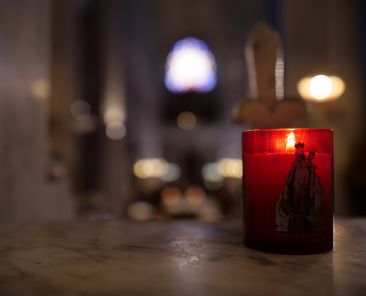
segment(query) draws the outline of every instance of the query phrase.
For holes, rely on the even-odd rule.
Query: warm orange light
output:
[[[288,134],[286,145],[286,150],[293,150],[296,142],[295,136],[296,135],[292,132]]]
[[[162,202],[165,206],[170,207],[176,205],[179,201],[182,196],[182,192],[176,187],[167,187],[162,190],[161,195]]]
[[[201,187],[197,186],[192,186],[188,187],[185,193],[186,198],[188,203],[192,206],[195,207],[201,205],[206,197],[204,190]]]

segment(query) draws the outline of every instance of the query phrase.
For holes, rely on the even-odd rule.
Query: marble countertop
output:
[[[264,253],[248,249],[242,245],[241,225],[239,221],[223,222],[214,224],[192,221],[157,222],[139,223],[124,221],[85,222],[34,224],[0,224],[0,295],[69,295],[272,295],[366,295],[366,219],[337,220],[335,235],[335,248],[333,252],[314,255],[280,255]]]

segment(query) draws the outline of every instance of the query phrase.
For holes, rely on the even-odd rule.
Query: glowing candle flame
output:
[[[286,150],[293,150],[295,146],[296,141],[295,139],[295,135],[292,131],[290,134],[288,134],[286,145]]]

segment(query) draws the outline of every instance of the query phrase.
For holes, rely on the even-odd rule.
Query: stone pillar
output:
[[[18,221],[48,219],[52,220],[67,219],[73,217],[73,207],[72,198],[69,193],[68,179],[56,184],[47,182],[46,158],[49,142],[48,120],[50,87],[49,73],[51,22],[51,0],[5,0],[1,2],[0,19],[0,165],[0,221]]]
[[[123,57],[126,53],[121,42],[129,42],[122,38],[123,24],[123,3],[120,1],[107,0],[102,2],[101,29],[103,33],[102,45],[102,52],[104,53],[103,66],[103,98],[101,102],[102,117],[103,117],[105,129],[110,122],[119,122],[126,126],[127,119],[126,90],[126,80],[124,74],[124,62]],[[112,139],[108,138],[104,130],[102,153],[101,178],[101,186],[103,200],[102,204],[103,210],[113,217],[118,217],[122,216],[131,195],[131,189],[130,187],[132,171],[127,144],[127,136],[122,135],[121,139]],[[131,131],[127,127],[127,134]]]
[[[43,181],[45,176],[46,120],[48,73],[49,34],[49,11],[50,1],[46,0],[5,0],[1,2],[0,17],[0,162],[1,166],[0,173],[0,221],[21,220],[26,220],[38,217],[43,196]]]

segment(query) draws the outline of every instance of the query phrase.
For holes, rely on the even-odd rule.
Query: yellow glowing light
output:
[[[126,116],[125,111],[121,104],[118,102],[109,102],[107,106],[104,111],[103,116],[104,123],[107,125],[110,122],[114,121],[118,121],[125,122]]]
[[[121,140],[125,136],[126,132],[125,120],[126,118],[125,110],[123,106],[123,103],[112,97],[108,99],[104,107],[103,113],[103,117],[106,128],[106,134],[109,139],[116,141]]]
[[[243,167],[242,165],[242,161],[241,159],[227,158],[222,158],[218,163],[218,167],[217,167],[219,174],[223,176],[223,177],[232,178],[241,178],[242,176]]]
[[[332,88],[332,83],[330,78],[324,75],[315,75],[310,81],[309,90],[310,88],[310,93],[313,97],[317,99],[322,100],[326,98],[331,94]]]
[[[298,82],[297,88],[300,94],[305,100],[317,102],[324,102],[334,100],[340,97],[344,93],[345,89],[345,84],[341,78],[334,76],[328,76],[321,74],[320,75],[316,75],[312,77],[306,77],[302,79]]]
[[[167,168],[167,164],[165,160],[156,158],[152,158],[150,159],[143,159],[139,160],[134,164],[134,168],[133,168],[135,176],[142,179],[153,178],[158,178],[166,174]]]
[[[287,138],[286,145],[286,150],[293,150],[295,147],[296,142],[295,135],[292,131],[288,136]]]
[[[198,122],[198,120],[195,114],[191,112],[187,111],[184,111],[179,114],[177,118],[177,124],[181,129],[186,130],[191,130],[195,128]]]
[[[161,199],[163,204],[168,207],[171,207],[177,204],[181,198],[182,196],[182,192],[176,187],[167,187],[163,189],[161,193]]]

